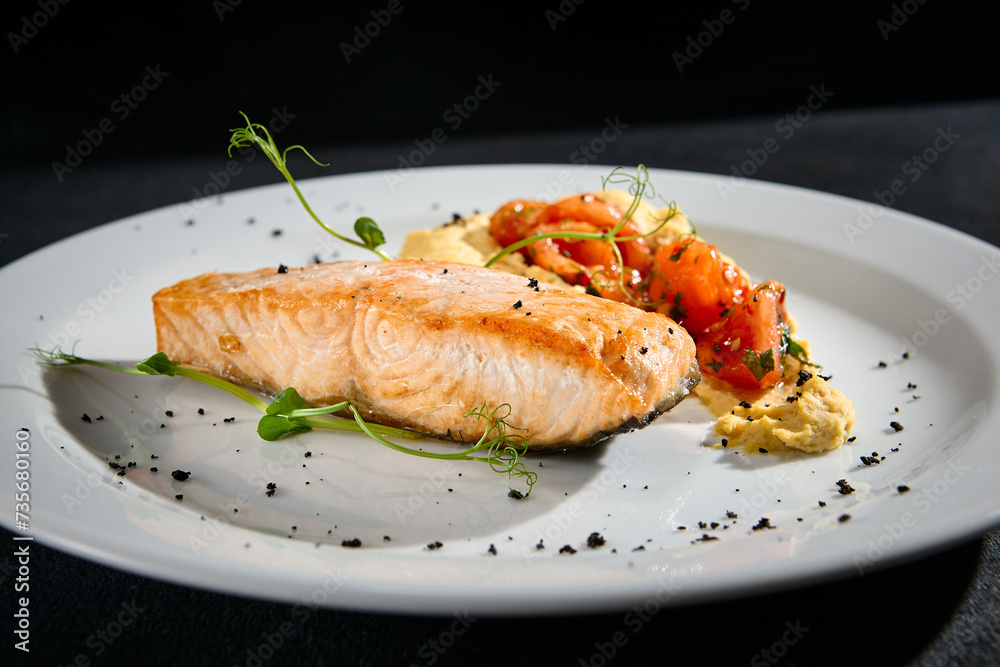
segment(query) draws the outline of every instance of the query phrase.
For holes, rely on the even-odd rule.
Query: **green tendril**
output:
[[[393,450],[419,457],[446,460],[476,461],[488,464],[494,471],[507,474],[509,479],[523,478],[528,487],[525,494],[510,488],[510,497],[527,498],[537,480],[537,474],[527,470],[520,458],[528,452],[525,436],[507,432],[512,428],[506,421],[510,414],[510,407],[507,403],[491,409],[485,403],[464,416],[487,420],[484,435],[472,446],[460,452],[442,453],[419,450],[390,441],[387,437],[402,439],[422,439],[421,435],[413,431],[366,422],[353,404],[347,401],[328,406],[310,407],[292,386],[279,393],[268,403],[244,388],[203,371],[190,368],[169,359],[166,354],[159,352],[131,367],[121,366],[77,356],[73,351],[65,352],[59,346],[45,351],[37,346],[31,349],[40,363],[51,366],[87,365],[130,375],[158,375],[187,378],[227,392],[264,413],[257,425],[257,434],[266,441],[274,441],[284,436],[319,429],[358,432]],[[336,412],[351,417],[347,419],[328,417]]]
[[[282,151],[278,148],[272,136],[266,127],[258,123],[252,123],[244,112],[240,112],[247,123],[247,127],[230,129],[232,133],[229,144],[228,152],[231,157],[234,149],[253,147],[260,149],[290,184],[300,202],[312,219],[330,234],[342,241],[352,245],[370,250],[386,260],[392,258],[377,246],[385,244],[384,235],[372,218],[362,217],[356,221],[354,229],[360,240],[353,239],[339,234],[320,219],[312,209],[297,185],[287,166],[287,156],[290,151],[299,149],[314,163],[325,167],[329,164],[319,162],[307,149],[300,145],[289,146]]]

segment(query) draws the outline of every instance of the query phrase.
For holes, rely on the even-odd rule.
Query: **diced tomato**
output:
[[[682,240],[659,248],[654,258],[648,290],[649,302],[660,303],[657,310],[673,318],[694,334],[722,319],[750,287],[749,281],[743,277],[734,265],[723,260],[717,248],[700,240]]]
[[[532,234],[540,222],[539,215],[548,204],[544,202],[529,200],[513,200],[500,207],[494,214],[491,219],[490,233],[502,247],[506,247]]]
[[[779,382],[783,376],[781,320],[784,314],[784,287],[778,282],[766,282],[748,290],[726,316],[696,336],[698,361],[703,373],[714,376],[735,386],[750,389],[767,388]]]

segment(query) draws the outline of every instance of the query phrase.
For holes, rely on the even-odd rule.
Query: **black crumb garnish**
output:
[[[151,453],[150,458],[154,460],[159,458],[158,455],[154,454],[152,454]]]
[[[758,451],[763,454],[767,454],[769,453],[768,450],[762,447],[760,447],[759,446]]]
[[[522,307],[522,305],[523,305],[521,300],[517,300],[513,305],[513,309],[518,309]]]
[[[897,490],[900,494],[908,492],[910,489],[908,486],[904,485],[899,485],[898,487],[897,485]]]
[[[862,455],[860,458],[861,462],[866,466],[876,465],[880,463],[880,460],[875,456],[866,456]]]
[[[899,432],[905,429],[904,428],[898,421],[891,421],[890,423],[890,427],[894,429],[894,431]]]
[[[174,415],[173,411],[171,410],[166,410],[164,414],[168,417],[173,417]]]
[[[827,503],[824,501],[818,501],[818,504],[820,508],[825,507]]]
[[[191,474],[190,472],[178,469],[171,472],[172,478],[178,481],[185,481],[189,479]]]
[[[488,549],[487,548],[487,552],[493,555],[497,555],[497,551],[494,544],[491,543]]]
[[[575,554],[576,550],[568,544],[567,544],[560,548],[559,553],[562,554],[562,553]]]
[[[361,540],[357,538],[352,538],[354,539],[346,540],[346,539],[342,541],[341,546],[353,548],[357,548],[362,546]]]
[[[798,374],[798,379],[796,382],[796,387],[800,387],[807,381],[812,378],[812,374],[808,371],[804,370],[800,370]]]
[[[904,359],[908,359],[910,355],[910,353],[909,352],[905,352],[902,354],[902,358]]]
[[[183,494],[177,494],[174,496],[176,500],[180,501],[183,500]]]
[[[223,421],[226,423],[231,423],[235,421],[235,417],[231,417],[227,418],[223,418],[225,419]]]
[[[856,490],[844,479],[840,479],[836,483],[839,488],[839,493],[842,495],[848,495],[854,492]]]
[[[596,532],[592,532],[588,537],[587,542],[588,547],[593,549],[604,545],[606,542],[605,538]]]
[[[156,473],[157,471],[158,473],[158,467],[154,467],[156,466],[150,468],[150,472]]]
[[[204,415],[205,413],[204,409],[203,408],[199,408],[197,412],[198,412],[199,415]]]
[[[677,526],[677,528],[678,531],[682,531],[686,530],[686,526],[682,525]]]
[[[722,438],[721,443],[722,447],[724,447],[724,448],[728,446],[728,439],[724,438]]]
[[[312,456],[312,452],[311,451],[307,451],[304,453],[304,457],[307,458],[308,458]]]
[[[273,482],[269,482],[266,486],[266,496],[270,497],[274,495],[276,491],[277,485]]]
[[[841,523],[847,522],[851,519],[851,515],[849,514],[843,514],[838,517],[838,521]]]
[[[391,537],[388,535],[384,535],[383,537],[383,541],[386,542],[387,542],[391,541]]]
[[[538,280],[535,278],[529,278],[528,282],[527,287],[535,289],[535,291],[539,291],[538,284]]]
[[[276,228],[271,231],[272,236],[277,237],[282,235],[283,231],[281,228]]]
[[[917,388],[917,384],[910,382],[908,382],[907,385],[907,389],[915,389]]]
[[[507,496],[513,499],[520,500],[524,498],[523,494],[517,490],[510,487]]]
[[[878,363],[878,368],[886,368],[887,366],[887,364],[883,361],[880,360]]]
[[[443,545],[440,541],[435,541],[427,544],[427,549],[430,550],[435,550],[439,549],[444,546]]]
[[[448,269],[446,267],[444,270],[443,268],[442,274],[446,274],[448,273]]]
[[[92,421],[91,417],[86,413],[83,413],[81,417],[82,421],[83,421],[87,423],[91,423]]]
[[[740,407],[748,409],[752,407],[752,404],[749,402],[744,400],[739,403]]]
[[[733,519],[734,519],[738,518],[738,514],[734,512],[727,510],[726,513],[726,518]]]
[[[545,548],[544,544],[544,540],[540,539],[538,543],[535,546],[536,550],[541,550]]]
[[[849,443],[852,443],[857,440],[856,436],[852,436],[847,439],[848,444]]]
[[[775,529],[776,527],[771,525],[769,518],[763,517],[752,528],[753,531],[757,531],[767,529]]]
[[[718,540],[719,538],[715,536],[712,536],[706,533],[701,536],[702,537],[697,538],[691,542],[693,544],[699,542],[705,542],[709,541]]]
[[[288,268],[287,266],[283,264],[279,264],[277,271],[278,274],[287,274],[288,272]]]
[[[643,551],[645,550],[645,547],[643,545],[639,545],[631,550],[632,552]]]

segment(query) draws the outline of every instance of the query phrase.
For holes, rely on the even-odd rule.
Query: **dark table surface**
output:
[[[654,657],[659,662],[696,659],[716,664],[1000,664],[1000,530],[919,560],[855,578],[754,597],[662,610],[609,659],[602,658],[598,645],[623,628],[623,614],[479,619],[443,653],[427,648],[450,628],[454,619],[320,610],[303,623],[286,605],[207,592],[118,571],[34,544],[31,565],[32,652],[29,657],[14,651],[9,610],[14,609],[15,561],[11,534],[4,531],[0,570],[6,618],[3,652],[19,664],[327,665],[520,664],[572,665],[631,664]],[[781,115],[666,126],[629,126],[598,156],[597,163],[656,167],[728,174],[773,136],[781,145],[753,177],[870,200],[904,174],[904,164],[932,145],[939,132],[950,132],[955,142],[892,204],[896,208],[942,223],[1000,246],[1000,186],[1000,100],[983,100],[932,105],[813,113],[788,136]],[[60,181],[50,166],[7,166],[0,170],[0,266],[51,242],[120,217],[191,199],[212,173],[225,169],[225,131],[221,132],[218,152],[179,159],[122,163],[86,161]],[[591,132],[490,137],[450,137],[427,161],[427,165],[494,163],[565,163],[603,130],[596,125]],[[300,176],[396,168],[413,144],[403,142],[313,151],[332,166],[323,171],[301,168]],[[260,164],[231,178],[230,191],[278,181],[278,174]],[[780,656],[764,653],[785,630],[789,622],[808,630]],[[111,642],[95,638],[124,612],[132,621]],[[266,639],[289,621],[292,633],[276,650],[268,650]]]

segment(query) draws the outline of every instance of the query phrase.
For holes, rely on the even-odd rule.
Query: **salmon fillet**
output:
[[[509,426],[523,429],[531,450],[566,449],[594,443],[616,433],[643,426],[681,401],[700,380],[693,341],[686,331],[666,316],[570,290],[544,285],[499,270],[452,263],[396,260],[372,262],[348,261],[313,265],[280,273],[273,268],[241,273],[208,273],[161,290],[153,296],[158,349],[176,361],[195,366],[232,381],[277,392],[291,385],[311,405],[329,405],[348,399],[368,420],[467,443],[479,440],[486,422],[464,415],[482,405],[510,404]]]

